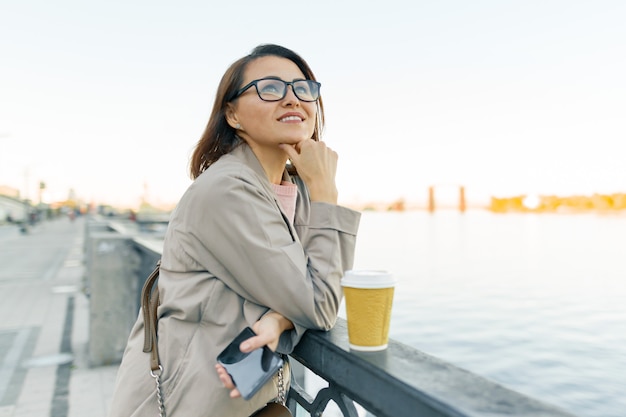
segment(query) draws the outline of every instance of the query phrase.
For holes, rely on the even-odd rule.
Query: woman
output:
[[[250,325],[257,335],[241,344],[241,351],[250,351],[264,345],[288,355],[307,329],[328,330],[334,325],[342,296],[340,278],[352,265],[360,214],[337,204],[336,174],[337,154],[319,140],[324,118],[319,86],[308,64],[293,51],[276,45],[262,45],[231,65],[222,78],[207,127],[192,156],[190,173],[195,180],[181,199],[170,220],[164,243],[158,287],[161,301],[158,311],[158,347],[162,370],[160,380],[167,416],[248,416],[278,396],[277,382],[271,380],[249,401],[242,399],[222,367],[216,365],[216,357],[243,328]],[[111,417],[154,416],[158,410],[154,380],[149,373],[149,354],[143,352],[143,321],[141,314],[131,333],[118,374],[111,412]]]

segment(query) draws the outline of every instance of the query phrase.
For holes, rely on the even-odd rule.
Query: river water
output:
[[[364,212],[361,221],[354,268],[388,269],[398,279],[391,324],[390,337],[518,391],[560,407],[582,417],[626,417],[626,215],[566,214],[494,214],[487,211],[470,211],[465,213],[442,211],[434,213],[413,211],[409,212]]]

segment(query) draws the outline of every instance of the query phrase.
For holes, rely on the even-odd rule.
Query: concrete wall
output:
[[[95,226],[96,231],[89,232],[85,243],[87,256],[87,275],[85,281],[85,289],[90,299],[90,321],[88,354],[90,366],[100,366],[120,363],[127,342],[128,336],[137,316],[139,309],[136,294],[140,291],[136,272],[140,259],[134,247],[132,238],[115,232],[98,231]]]

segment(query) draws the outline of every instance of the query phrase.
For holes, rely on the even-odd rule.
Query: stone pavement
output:
[[[12,226],[0,226],[0,417],[106,417],[118,366],[90,368],[87,361],[89,318],[88,300],[82,290],[85,271],[83,262],[85,218],[79,217],[74,221],[64,218],[41,222],[24,234]]]

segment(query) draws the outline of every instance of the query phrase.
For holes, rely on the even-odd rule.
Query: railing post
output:
[[[435,211],[435,193],[434,186],[430,186],[429,189],[429,198],[428,209],[431,213]]]
[[[464,186],[460,186],[459,189],[459,208],[460,212],[465,212],[466,208],[466,201],[465,192],[465,188]]]

